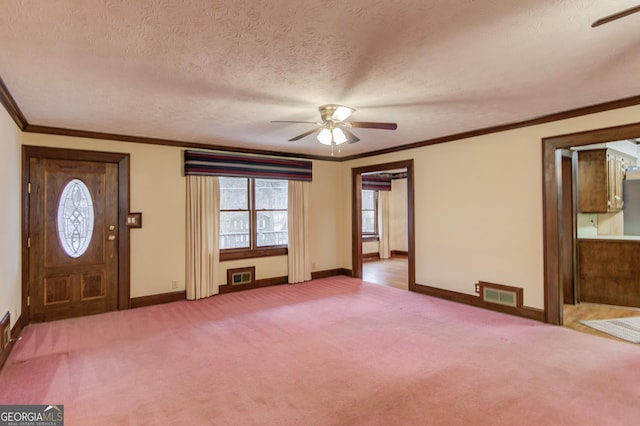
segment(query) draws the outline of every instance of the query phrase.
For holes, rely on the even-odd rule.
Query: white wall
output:
[[[389,229],[390,250],[401,251],[408,252],[408,218],[407,209],[408,205],[407,192],[407,179],[394,179],[392,182],[392,189],[390,193],[389,201],[390,231]]]
[[[179,148],[152,145],[28,133],[23,134],[23,144],[29,145],[126,153],[130,154],[130,212],[142,212],[142,228],[130,230],[131,252],[131,297],[135,297],[184,290],[185,281],[186,183],[182,173],[182,154]],[[172,289],[172,281],[178,281],[178,289]]]
[[[409,159],[414,159],[416,268],[416,283],[474,295],[474,284],[480,280],[524,288],[524,305],[542,309],[544,305],[543,257],[542,174],[542,138],[556,135],[639,122],[640,106],[627,108],[518,129],[383,155],[344,162],[343,179],[350,176],[351,168]],[[350,186],[342,201],[343,208],[341,265],[350,268],[351,232],[350,214]]]
[[[364,254],[377,253],[379,252],[379,241],[363,241],[362,246],[362,253]]]
[[[342,210],[339,206],[344,194],[349,188],[342,178],[341,172],[343,168],[341,163],[313,160],[313,180],[310,185],[309,215],[310,253],[311,271],[322,271],[339,268],[339,245],[341,241],[340,235],[342,231],[340,226]]]
[[[525,306],[543,308],[542,174],[541,139],[545,137],[639,122],[640,105],[556,122],[341,163],[314,161],[314,180],[311,186],[310,202],[311,212],[310,242],[312,269],[316,271],[341,267],[351,269],[351,168],[414,158],[416,267],[416,283],[472,294],[476,281],[481,280],[523,287]],[[131,231],[132,297],[171,292],[171,280],[178,280],[183,290],[185,270],[185,181],[182,175],[182,157],[180,148],[26,133],[22,135],[23,144],[131,153],[131,210],[143,212],[143,228]],[[0,281],[0,309],[20,309],[20,133],[3,110],[0,120],[0,132],[4,151],[1,161],[0,199],[16,209],[4,209],[1,218],[2,232],[0,262],[4,279]],[[286,275],[286,262],[281,258],[255,259],[256,275],[262,277]],[[243,266],[237,262],[226,262],[231,267]]]
[[[3,107],[0,107],[0,148],[3,152],[0,156],[0,319],[9,311],[11,318],[11,328],[21,314],[21,190],[21,132],[15,123]]]
[[[143,213],[143,228],[131,230],[131,297],[135,297],[172,292],[185,289],[186,204],[186,180],[183,175],[183,159],[182,148],[61,136],[24,133],[23,144],[30,145],[126,153],[130,153],[131,211]],[[342,196],[340,181],[340,162],[313,161],[314,180],[310,185],[310,246],[312,271],[336,268],[338,264],[336,243],[338,217],[336,207]],[[256,266],[256,279],[279,277],[288,275],[287,256],[270,257],[222,262],[217,275],[217,284],[226,284],[226,269],[248,266]],[[178,289],[172,287],[172,281],[178,281]]]

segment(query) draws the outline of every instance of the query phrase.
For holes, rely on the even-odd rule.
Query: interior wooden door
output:
[[[99,313],[118,309],[118,163],[113,163],[44,158],[30,158],[29,163],[29,304],[30,320],[35,321],[44,321]]]

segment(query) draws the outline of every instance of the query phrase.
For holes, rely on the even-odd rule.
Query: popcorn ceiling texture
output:
[[[479,0],[319,1],[297,0],[260,1],[252,0],[152,0],[32,1],[4,0],[0,23],[0,75],[30,124],[279,151],[327,155],[327,148],[309,137],[293,143],[286,140],[311,128],[303,124],[270,124],[271,120],[319,121],[318,105],[336,102],[358,109],[351,118],[357,121],[397,121],[398,131],[354,129],[362,141],[344,148],[341,155],[350,155],[539,116],[640,94],[637,30],[640,13],[593,30],[591,21],[637,4],[633,1],[595,2],[580,0]]]

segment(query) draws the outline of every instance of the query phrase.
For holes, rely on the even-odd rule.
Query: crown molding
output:
[[[72,129],[45,126],[41,126],[28,124],[24,130],[24,132],[97,139],[167,146],[229,152],[254,154],[292,158],[301,158],[314,160],[333,161],[341,161],[335,157],[300,154],[257,149],[234,147],[202,143],[136,136]]]
[[[640,105],[640,95],[630,97],[556,113],[549,114],[530,119],[473,130],[469,131],[435,138],[417,142],[351,156],[341,157],[341,161],[346,161],[390,153],[423,147],[458,140],[500,132],[572,118],[636,105]]]
[[[1,77],[0,78],[0,102],[21,130],[24,131],[28,124],[27,120],[23,114],[12,96],[9,91]]]
[[[126,135],[37,125],[29,124],[0,76],[0,101],[21,130],[25,132],[98,139],[157,145],[254,154],[337,162],[342,162],[402,151],[479,136],[531,126],[632,106],[640,105],[640,95],[578,108],[561,112],[553,113],[525,120],[488,127],[439,137],[379,150],[342,157],[311,155],[257,149],[243,148],[183,141]]]

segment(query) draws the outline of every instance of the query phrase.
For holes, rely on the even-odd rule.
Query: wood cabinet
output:
[[[612,305],[640,307],[640,261],[640,240],[618,240],[582,239],[578,242],[579,286],[580,301]]]
[[[578,211],[585,213],[605,213],[621,211],[623,207],[623,183],[625,171],[633,162],[631,158],[610,149],[578,151]]]

